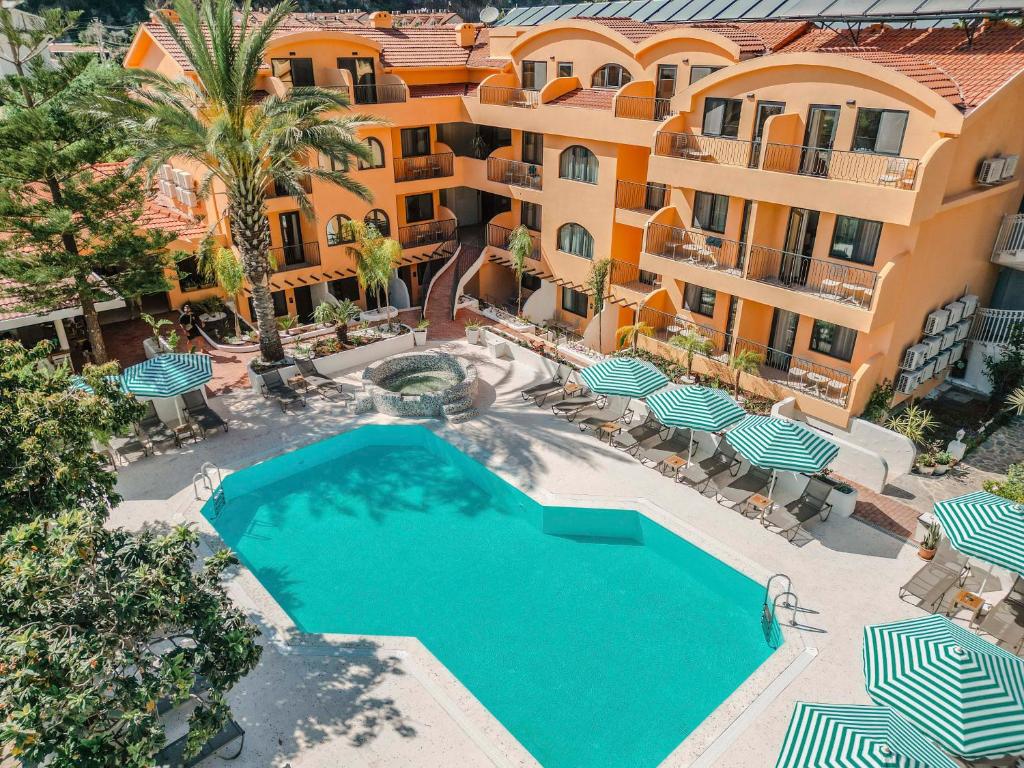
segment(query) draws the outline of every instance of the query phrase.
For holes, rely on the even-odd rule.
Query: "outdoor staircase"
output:
[[[430,286],[429,296],[424,311],[424,316],[430,323],[430,337],[439,340],[448,340],[462,337],[464,333],[464,325],[455,321],[453,315],[456,289],[459,281],[468,269],[479,257],[481,248],[462,242],[452,259],[455,262],[436,275]]]
[[[444,405],[442,409],[448,422],[453,423],[462,423],[476,417],[479,414],[472,400],[468,398],[461,399]]]

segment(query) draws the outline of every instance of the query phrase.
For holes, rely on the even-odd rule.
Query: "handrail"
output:
[[[852,375],[848,372],[782,351],[738,336],[734,345],[734,354],[742,350],[753,351],[760,356],[761,362],[759,374],[762,379],[781,382],[789,388],[803,393],[815,398],[842,406],[847,404],[852,384]]]
[[[452,268],[453,272],[449,302],[449,311],[454,319],[459,292],[459,284],[463,277],[479,257],[481,250],[477,247],[462,242],[455,258],[455,262]]]
[[[396,182],[408,181],[452,176],[454,172],[454,154],[449,152],[418,156],[394,158],[394,172]]]
[[[611,267],[609,273],[609,283],[628,288],[643,293],[649,293],[660,287],[661,281],[661,276],[657,274],[643,269],[637,264],[613,258],[611,262]]]
[[[487,245],[507,251],[510,249],[508,245],[513,229],[495,224],[489,223],[486,229],[486,241]],[[539,233],[530,233],[533,249],[529,258],[536,260],[541,260],[541,246]]]
[[[707,353],[697,353],[704,357],[719,358],[728,354],[732,338],[722,331],[693,321],[686,318],[649,307],[643,306],[638,313],[638,322],[648,325],[655,330],[654,341],[678,352],[680,349],[668,343],[673,336],[685,333],[693,333],[706,339],[711,343]]]
[[[1015,254],[1024,250],[1024,214],[1008,214],[1003,216],[992,253],[993,260],[1004,254]]]
[[[751,245],[747,259],[747,278],[759,282],[780,285],[790,289],[814,293],[823,298],[843,303],[850,303],[865,309],[870,308],[876,291],[878,276],[874,271],[833,261],[816,258],[759,245]]]
[[[488,180],[536,190],[542,190],[542,168],[536,164],[496,157],[487,157],[487,176]]]
[[[656,134],[655,147],[655,154],[723,165],[740,166],[749,166],[751,157],[751,142],[727,137],[709,136],[687,133],[660,131]]]
[[[403,247],[416,247],[440,243],[456,238],[457,222],[453,217],[448,219],[428,221],[405,226],[399,228],[399,241]]]
[[[404,84],[357,84],[352,86],[353,94],[353,103],[358,104],[393,103],[402,103],[407,101],[408,92]]]
[[[672,114],[670,99],[664,98],[620,95],[615,98],[614,113],[616,117],[660,121]]]
[[[641,183],[622,180],[617,180],[616,187],[616,207],[621,209],[653,213],[667,205],[669,198],[669,188],[663,184],[647,182]]]
[[[713,233],[650,222],[644,240],[644,252],[652,255],[692,264],[709,269],[738,272],[742,270],[745,247],[743,243],[725,238]]]
[[[535,108],[539,103],[539,92],[516,87],[490,86],[480,86],[477,91],[478,99],[481,104],[488,104],[526,108]]]
[[[275,272],[281,272],[321,265],[318,241],[311,241],[292,245],[271,247],[268,252],[275,265]],[[296,262],[296,257],[302,258]]]
[[[1024,332],[1024,310],[1006,310],[990,308],[980,308],[975,315],[968,338],[973,341],[1000,345],[1004,345],[1009,343],[1015,332]]]

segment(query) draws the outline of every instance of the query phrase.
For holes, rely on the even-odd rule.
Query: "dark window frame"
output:
[[[683,300],[684,308],[692,313],[713,319],[717,298],[717,291],[694,283],[687,283],[683,293]],[[696,295],[695,300],[691,301],[691,289]]]
[[[591,87],[597,89],[616,90],[633,81],[632,75],[626,67],[620,64],[613,62],[609,62],[604,64],[595,70],[591,78]],[[616,72],[615,83],[610,82],[612,79],[610,75],[611,72]],[[598,83],[599,78],[602,82]]]
[[[533,232],[541,232],[542,212],[542,204],[521,201],[520,206],[520,222]],[[532,212],[527,215],[527,211]],[[536,224],[535,227],[530,225]]]
[[[325,228],[325,233],[327,245],[331,247],[341,245],[354,243],[355,239],[351,227],[345,226],[353,220],[345,214],[340,213],[334,215],[329,219]],[[331,225],[338,221],[338,229],[336,234],[332,236],[330,229]]]
[[[386,160],[383,145],[381,141],[374,137],[369,137],[364,141],[370,148],[373,154],[375,149],[379,154],[379,162],[373,161],[366,163],[360,158],[357,162],[357,166],[359,170],[378,169],[386,167]]]
[[[544,134],[530,131],[523,131],[521,139],[521,155],[522,161],[534,165],[543,166],[544,139]]]
[[[412,224],[427,221],[432,221],[435,215],[434,202],[434,195],[430,192],[405,196],[404,202],[406,217],[406,224]],[[424,216],[417,215],[414,219],[412,205],[417,205],[424,200],[429,200],[429,214]]]
[[[569,61],[558,61],[556,67],[557,77],[573,77],[573,62]],[[568,69],[567,73],[563,74],[563,70],[567,68]]]
[[[738,138],[742,115],[743,99],[716,97],[707,97],[704,101],[704,107],[701,132],[703,136],[729,138]],[[716,132],[708,131],[708,118],[711,110],[720,105],[723,109],[720,129]],[[727,120],[730,108],[735,109],[734,122]]]
[[[883,227],[883,222],[842,215],[836,215],[829,247],[829,257],[866,266],[873,266],[876,260]],[[856,234],[850,243],[852,251],[849,255],[840,250],[837,252],[837,237],[840,235],[843,225],[848,222],[856,223]],[[866,225],[870,225],[874,230],[873,236],[865,236],[862,231]],[[862,255],[870,250],[870,260]],[[866,237],[870,237],[872,241],[868,247]]]
[[[567,286],[563,286],[560,304],[563,311],[585,318],[589,316],[589,297],[586,293],[578,291]],[[581,300],[583,305],[582,311],[580,311],[579,304]]]
[[[589,184],[597,184],[599,179],[600,163],[595,153],[584,145],[574,144],[564,149],[559,156],[559,178]],[[583,177],[577,172],[582,168],[589,168],[592,164],[593,170],[593,179]],[[588,158],[585,165],[581,159],[573,154],[577,150],[583,150]],[[570,172],[577,175],[566,175],[567,164]],[[583,175],[589,176],[591,174],[587,173]]]
[[[419,157],[427,156],[431,154],[431,134],[429,126],[415,126],[417,127],[401,128],[400,135],[402,154],[402,158]],[[423,135],[425,134],[426,139],[424,148]]]
[[[568,222],[559,227],[556,237],[556,247],[560,252],[586,259],[593,260],[594,243],[593,235],[582,225],[576,222]],[[573,243],[580,237],[580,242],[587,244],[581,249],[588,252],[579,252],[563,248],[563,232],[570,232],[568,243],[565,244],[572,248]],[[584,234],[587,239],[582,239]]]
[[[696,190],[694,196],[691,226],[699,229],[704,232],[711,232],[717,234],[724,234],[727,226],[730,201],[730,196]],[[707,207],[710,215],[706,217],[707,221],[702,221],[697,214],[704,206],[701,201],[709,200]],[[721,212],[721,222],[720,229],[716,222],[715,214]]]
[[[812,351],[845,362],[851,362],[858,338],[857,331],[843,326],[814,318],[811,330],[808,348]],[[833,352],[835,329],[839,329],[853,334],[853,341],[849,349],[849,356],[843,356]]]
[[[520,69],[522,88],[529,91],[540,91],[547,82],[547,60],[524,60],[521,62]],[[537,78],[535,69],[543,69],[543,82],[537,84]],[[527,65],[530,65],[531,78],[527,78]],[[529,84],[528,80],[533,80]]]
[[[883,108],[859,107],[855,119],[853,135],[851,139],[851,151],[868,153],[896,157],[900,156],[909,120],[909,111]],[[886,114],[893,114],[902,115],[904,119],[900,132],[898,145],[894,151],[883,151],[876,148],[881,117]],[[879,115],[879,125],[875,126],[874,145],[870,148],[858,147],[858,140],[861,136],[861,118],[869,113],[875,113]]]
[[[689,69],[689,86],[700,80],[710,75],[719,70],[724,68],[724,66],[714,65],[691,65]]]
[[[272,76],[276,77],[282,81],[287,83],[292,87],[308,87],[315,86],[315,78],[312,63],[312,58],[306,57],[276,57],[271,59],[271,68]],[[295,83],[294,68],[295,62],[304,62],[304,66],[308,63],[308,82]],[[277,64],[288,63],[288,77],[286,79],[279,74],[277,68]]]
[[[378,231],[382,235],[386,237],[390,237],[390,218],[385,210],[378,208],[369,210],[363,220],[365,225],[373,225]],[[383,221],[383,226],[381,226],[381,218]],[[378,213],[380,216],[373,216]]]

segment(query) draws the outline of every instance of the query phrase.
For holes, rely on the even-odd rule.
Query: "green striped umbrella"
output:
[[[794,710],[776,768],[957,768],[956,764],[889,707],[882,706],[830,705],[798,702]]]
[[[94,388],[80,375],[72,375],[70,378],[72,390],[73,389],[85,392],[89,394],[95,394]],[[106,380],[112,384],[118,385],[120,382],[118,376],[107,376]]]
[[[1024,574],[1024,506],[987,492],[979,491],[962,496],[935,503],[934,509],[943,529],[953,546],[959,551],[1020,573]]]
[[[142,397],[170,398],[201,387],[212,378],[212,365],[210,357],[204,354],[171,353],[158,356],[128,368],[122,374],[122,386],[128,391]]]
[[[741,420],[747,413],[723,390],[700,386],[683,386],[650,395],[646,401],[647,407],[664,426],[687,427],[694,430],[713,432],[722,430]]]
[[[646,361],[633,357],[612,357],[582,369],[580,375],[586,385],[597,394],[614,395],[630,398],[643,398],[667,385],[670,381],[657,367]]]
[[[726,439],[740,454],[754,465],[768,469],[810,473],[819,471],[828,465],[836,456],[839,449],[837,445],[819,435],[804,425],[787,419],[750,415],[725,435]]]
[[[864,669],[867,691],[876,703],[890,706],[952,753],[971,759],[992,758],[1024,752],[1024,661],[957,625],[944,616],[932,615],[920,618],[864,627]]]

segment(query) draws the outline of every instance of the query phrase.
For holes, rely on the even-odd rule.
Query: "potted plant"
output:
[[[478,323],[472,322],[465,325],[465,327],[467,342],[474,345],[479,343],[481,325]]]
[[[920,474],[928,476],[932,475],[935,469],[936,463],[934,456],[929,452],[921,454],[918,458],[917,467]]]
[[[413,332],[414,338],[414,342],[416,346],[425,346],[427,341],[427,330],[430,324],[428,319],[425,318],[420,320]]]
[[[855,509],[857,501],[857,493],[856,489],[845,483],[839,482],[834,485],[830,500],[834,513],[844,517],[849,517]]]
[[[953,463],[953,458],[948,452],[942,451],[934,455],[935,465],[933,474],[936,476],[940,476],[945,474],[949,471],[950,467]]]
[[[918,555],[923,560],[929,561],[934,558],[941,536],[941,529],[938,522],[933,522],[927,528],[924,536],[920,544]]]
[[[277,318],[277,323],[280,330],[283,331],[289,335],[291,335],[297,331],[298,316],[286,315]]]

